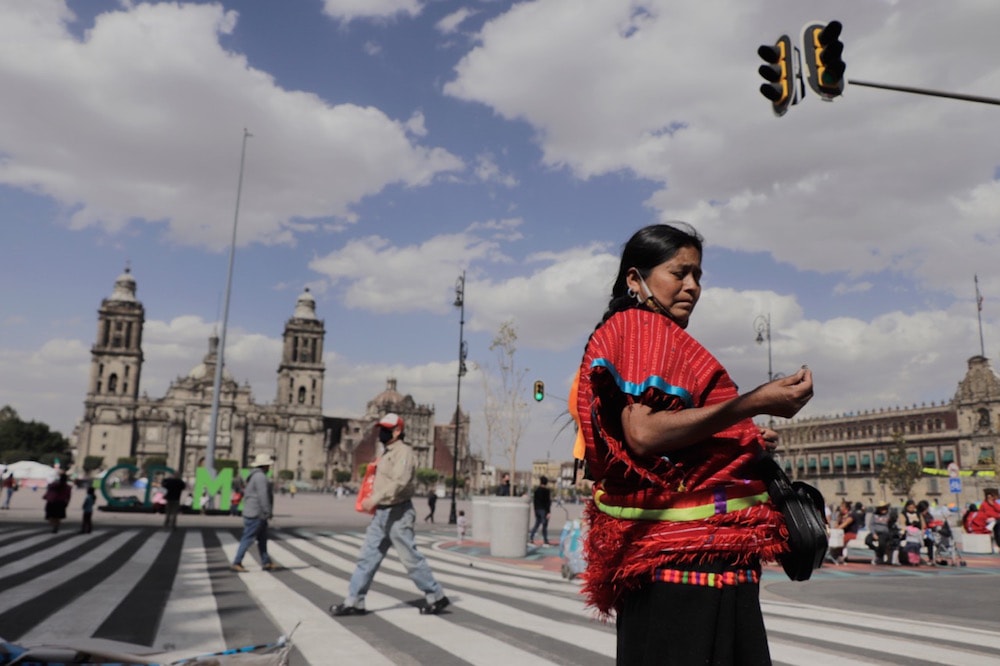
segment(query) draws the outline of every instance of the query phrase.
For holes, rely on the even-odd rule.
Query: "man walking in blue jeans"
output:
[[[416,456],[412,448],[404,441],[404,420],[396,414],[388,413],[378,422],[379,440],[385,447],[385,451],[377,463],[372,493],[361,505],[365,511],[374,511],[374,515],[368,527],[356,567],[351,577],[347,596],[342,603],[330,607],[330,613],[335,616],[365,615],[365,596],[382,561],[391,545],[395,548],[411,579],[425,596],[425,603],[420,609],[421,614],[438,614],[450,604],[449,600],[436,580],[424,556],[416,550],[414,531],[416,512],[411,500],[415,486]]]
[[[270,571],[277,568],[267,553],[267,527],[273,513],[273,487],[266,477],[272,462],[270,454],[259,453],[251,464],[252,470],[246,480],[243,498],[243,514],[244,530],[231,569],[237,572],[244,572],[248,570],[242,565],[243,556],[256,539],[263,569]]]

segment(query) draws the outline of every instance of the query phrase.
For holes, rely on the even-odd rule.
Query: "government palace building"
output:
[[[434,424],[435,409],[396,391],[396,379],[388,379],[386,389],[367,403],[365,414],[354,417],[323,416],[325,322],[316,317],[315,300],[307,288],[297,299],[292,315],[285,323],[273,403],[257,403],[249,383],[239,384],[224,367],[218,408],[215,449],[215,460],[233,460],[243,469],[258,453],[270,454],[275,460],[274,470],[301,481],[324,487],[332,486],[335,470],[350,471],[356,481],[360,465],[373,461],[376,451],[375,423],[385,412],[398,412],[405,420],[407,442],[417,451],[418,467],[432,468],[449,478],[453,470],[453,453],[457,448],[459,477],[477,478],[483,463],[469,454],[469,416],[457,410],[447,425]],[[204,466],[208,446],[219,339],[213,334],[203,359],[186,374],[171,382],[164,396],[150,399],[140,387],[144,359],[142,336],[146,310],[136,296],[136,281],[128,268],[115,282],[112,294],[101,302],[83,416],[72,433],[79,466],[86,457],[101,458],[98,468],[107,469],[126,459],[141,468],[150,457],[160,460],[183,476],[193,478],[195,467]]]
[[[912,498],[948,504],[957,500],[959,504],[982,501],[984,487],[997,487],[995,474],[1000,423],[1000,379],[985,356],[977,355],[968,359],[968,370],[950,401],[937,404],[875,409],[829,417],[797,419],[773,425],[780,435],[778,453],[789,476],[809,482],[820,489],[828,504],[837,504],[844,499],[869,505],[884,501],[899,503],[904,498],[892,488],[879,482],[879,474],[886,462],[888,451],[904,444],[908,460],[917,463],[925,470],[910,492]],[[962,490],[958,498],[950,491],[948,466],[962,470]]]

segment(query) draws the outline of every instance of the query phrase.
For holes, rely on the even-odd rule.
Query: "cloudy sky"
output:
[[[569,457],[564,400],[586,339],[607,303],[621,245],[638,228],[658,221],[687,220],[706,237],[704,293],[689,330],[720,358],[744,390],[767,380],[767,345],[756,345],[755,317],[770,314],[774,372],[790,373],[805,362],[815,371],[816,395],[804,417],[951,399],[980,343],[973,277],[978,274],[986,355],[995,361],[1000,323],[1000,156],[997,106],[850,86],[833,104],[810,95],[779,119],[759,92],[757,46],[787,33],[797,42],[807,21],[842,20],[848,78],[987,96],[1000,96],[999,4],[991,0],[870,0],[836,4],[799,0],[531,0],[224,0],[220,2],[139,2],[116,0],[6,0],[0,4],[0,300],[0,402],[68,434],[81,417],[98,307],[128,263],[146,311],[142,390],[155,397],[199,362],[221,315],[244,129],[248,129],[227,347],[227,366],[237,379],[251,382],[257,402],[273,401],[282,330],[303,287],[311,288],[327,330],[325,414],[357,416],[390,377],[445,422],[455,407],[459,312],[452,304],[457,276],[466,275],[465,333],[472,370],[462,381],[462,405],[480,425],[485,385],[476,367],[496,364],[489,343],[505,320],[515,322],[526,396],[533,379],[545,380],[549,397],[529,404],[530,422],[518,459]]]

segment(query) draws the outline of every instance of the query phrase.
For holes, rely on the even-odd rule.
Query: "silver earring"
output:
[[[637,294],[635,291],[630,288],[628,288],[626,293],[629,298],[636,298]]]

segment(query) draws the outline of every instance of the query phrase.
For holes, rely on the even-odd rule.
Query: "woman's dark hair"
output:
[[[615,313],[638,306],[635,297],[628,294],[627,276],[630,269],[635,268],[643,279],[657,266],[673,258],[682,248],[689,247],[696,249],[701,256],[703,249],[703,238],[689,225],[682,222],[674,222],[670,224],[656,224],[647,226],[635,232],[623,247],[620,265],[607,310],[602,317],[601,324]]]

